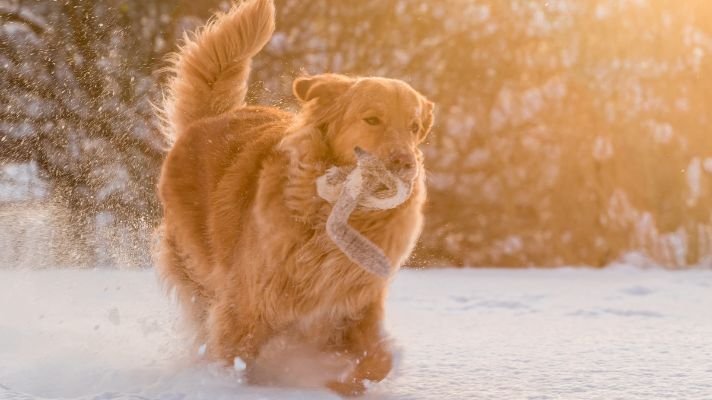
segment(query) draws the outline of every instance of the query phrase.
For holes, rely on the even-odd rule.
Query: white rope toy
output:
[[[386,168],[379,158],[358,147],[354,149],[357,160],[356,167],[332,167],[316,181],[318,195],[334,205],[327,220],[326,227],[327,234],[342,252],[352,261],[371,273],[387,279],[393,272],[389,261],[381,249],[349,225],[348,220],[353,211],[358,207],[375,210],[383,210],[395,208],[407,200],[411,193],[412,187]]]

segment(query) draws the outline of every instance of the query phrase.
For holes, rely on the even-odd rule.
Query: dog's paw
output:
[[[378,382],[384,379],[390,372],[393,366],[393,358],[391,353],[385,349],[371,354],[367,354],[360,362],[357,368],[357,373],[363,378],[371,381]]]
[[[349,397],[354,396],[359,396],[363,394],[366,388],[363,381],[353,378],[346,381],[331,381],[326,384],[327,388],[337,393],[342,396],[345,396]]]

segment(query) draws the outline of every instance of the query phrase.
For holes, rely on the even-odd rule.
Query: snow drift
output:
[[[393,375],[369,389],[366,399],[471,399],[558,398],[597,399],[709,398],[712,394],[712,270],[669,271],[619,267],[603,270],[573,269],[535,270],[405,270],[396,277],[388,304],[388,328],[398,344],[400,361]],[[323,399],[338,398],[329,392],[246,386],[242,381],[240,368],[224,369],[199,360],[199,355],[186,353],[176,309],[158,287],[152,271],[80,270],[0,270],[0,398],[7,399]]]

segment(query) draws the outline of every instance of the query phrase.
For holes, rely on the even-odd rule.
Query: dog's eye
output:
[[[380,125],[381,124],[381,120],[377,117],[367,117],[369,118],[364,118],[364,121],[368,124],[372,126]]]
[[[420,126],[417,122],[413,122],[410,129],[412,133],[417,134],[420,130]]]

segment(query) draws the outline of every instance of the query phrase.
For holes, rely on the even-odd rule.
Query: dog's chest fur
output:
[[[254,206],[251,213],[253,226],[251,239],[263,255],[261,277],[256,281],[264,293],[279,293],[279,296],[263,296],[260,308],[283,324],[297,323],[301,329],[310,330],[322,325],[337,326],[359,318],[361,311],[376,299],[382,296],[388,282],[382,278],[371,274],[353,264],[326,236],[325,223],[331,206],[316,194],[316,187],[311,175],[320,173],[320,169],[301,171],[310,176],[302,182],[290,180],[285,168],[289,161],[281,156],[275,156],[273,160],[268,160],[260,176]],[[414,199],[397,210],[360,212],[355,213],[351,221],[353,226],[384,250],[392,263],[399,266],[410,251],[420,228],[420,208],[422,204],[422,188],[418,188],[418,193]],[[294,210],[304,211],[295,215]]]

